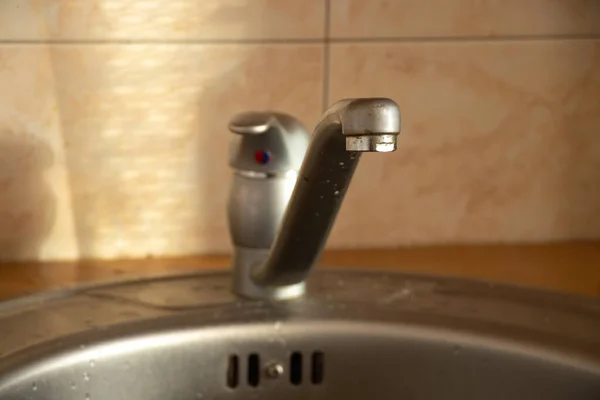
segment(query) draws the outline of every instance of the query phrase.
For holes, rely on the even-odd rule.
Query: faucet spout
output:
[[[316,127],[291,197],[276,237],[267,258],[254,265],[245,287],[237,288],[244,296],[258,298],[286,298],[297,297],[303,293],[305,279],[320,256],[359,161],[362,152],[390,152],[396,149],[397,136],[400,132],[400,109],[394,101],[384,98],[343,99],[330,107],[325,113],[322,120]]]

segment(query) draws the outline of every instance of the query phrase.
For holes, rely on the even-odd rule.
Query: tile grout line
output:
[[[187,45],[223,45],[232,44],[236,45],[287,44],[317,44],[324,43],[328,49],[331,43],[340,43],[344,44],[361,43],[419,43],[442,42],[480,42],[551,41],[566,40],[564,41],[593,40],[600,39],[600,34],[564,35],[512,35],[491,37],[487,36],[436,36],[426,37],[422,36],[412,37],[384,37],[362,38],[330,38],[330,0],[325,0],[325,39],[317,38],[260,39],[207,39],[173,40],[137,39],[84,39],[62,40],[6,40],[0,39],[0,45]]]
[[[0,39],[0,45],[97,45],[232,45],[252,45],[275,44],[287,45],[288,44],[318,44],[324,41],[320,38],[288,38],[286,39],[196,39],[174,40],[135,39],[84,39],[62,40],[49,40],[45,41],[35,40],[4,40]]]
[[[324,37],[323,60],[323,72],[322,103],[322,110],[324,113],[329,105],[329,101],[330,67],[330,29],[331,17],[330,0],[325,0],[324,3],[325,10],[324,11]]]
[[[531,41],[558,41],[563,40],[567,41],[586,40],[595,40],[600,39],[600,34],[568,35],[516,35],[494,36],[429,36],[399,37],[347,38],[329,38],[330,43],[410,43],[447,42],[511,42],[520,41],[524,42]]]

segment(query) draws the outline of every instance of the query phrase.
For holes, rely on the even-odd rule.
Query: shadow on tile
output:
[[[16,261],[35,260],[39,254],[42,244],[50,232],[54,222],[56,203],[53,193],[44,176],[46,170],[53,165],[53,156],[51,148],[44,142],[28,131],[25,123],[20,121],[15,117],[9,117],[1,124],[0,139],[0,261]]]

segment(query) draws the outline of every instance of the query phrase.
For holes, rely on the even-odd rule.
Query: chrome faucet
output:
[[[300,296],[304,293],[306,276],[321,254],[362,152],[390,152],[396,150],[397,137],[400,132],[400,109],[394,101],[384,98],[342,99],[329,108],[315,129],[307,152],[303,160],[292,192],[279,189],[270,192],[277,200],[267,200],[268,195],[262,196],[259,186],[249,186],[258,182],[242,182],[247,188],[241,189],[237,177],[244,175],[238,172],[232,188],[229,205],[230,227],[236,250],[234,257],[234,291],[243,297],[269,299],[287,299]],[[302,137],[299,123],[291,117],[280,114],[259,113],[238,115],[229,125],[233,132],[253,135],[274,129],[288,132],[289,136]],[[239,214],[252,213],[257,206],[261,210],[264,204],[257,204],[252,200],[276,203],[280,210],[285,209],[282,219],[277,219],[278,211],[273,210],[274,220],[254,220],[251,228],[244,228],[236,222]],[[239,229],[253,229],[259,232],[256,237],[265,239],[256,250],[239,249]],[[296,176],[289,167],[286,177],[288,190]],[[232,154],[239,154],[244,151],[239,143]],[[285,147],[288,151],[287,155],[296,154],[291,146]],[[264,226],[270,233],[265,236],[260,233]],[[289,199],[289,205],[281,207],[282,200]],[[260,179],[269,179],[269,173],[260,175]],[[251,174],[246,173],[247,178],[252,179]]]

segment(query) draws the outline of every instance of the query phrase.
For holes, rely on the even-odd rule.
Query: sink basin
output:
[[[600,300],[464,280],[387,273],[324,270],[312,273],[305,298],[284,302],[241,300],[230,294],[231,275],[223,272],[174,276],[93,286],[17,299],[0,305],[0,399],[112,399],[277,399],[567,399],[600,399]]]

